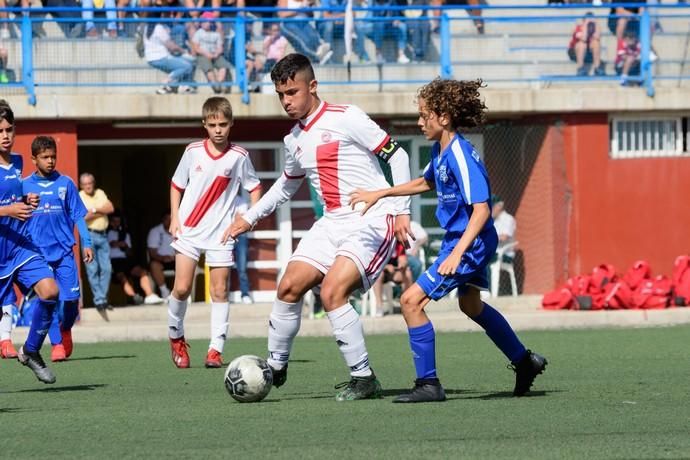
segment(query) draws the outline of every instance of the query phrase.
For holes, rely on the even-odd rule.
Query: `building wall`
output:
[[[690,238],[687,233],[690,226],[690,206],[687,201],[690,196],[690,158],[647,158],[615,160],[608,157],[609,132],[607,116],[602,114],[572,116],[565,119],[564,142],[568,182],[573,194],[573,213],[570,225],[569,270],[571,274],[587,272],[600,263],[611,263],[621,272],[627,270],[636,259],[649,260],[654,273],[670,275],[675,256],[690,253]]]

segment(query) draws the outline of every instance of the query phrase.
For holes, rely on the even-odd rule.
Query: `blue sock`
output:
[[[471,319],[483,328],[488,336],[512,363],[516,363],[525,356],[526,350],[524,346],[520,341],[512,328],[501,314],[488,304],[483,303],[483,310],[479,315]]]
[[[71,330],[79,314],[78,300],[74,300],[70,301],[63,301],[63,316],[61,324],[61,330],[66,331]]]
[[[57,302],[53,300],[47,301],[39,299],[35,307],[31,326],[26,341],[24,345],[24,349],[29,352],[35,352],[39,351],[48,332],[53,318],[53,313]]]
[[[414,328],[408,328],[410,346],[412,351],[416,374],[418,379],[424,379],[437,378],[435,358],[435,334],[433,326],[431,322]]]
[[[57,308],[55,308],[52,316],[52,320],[48,332],[49,339],[51,344],[53,345],[62,344],[62,337],[60,331],[60,323],[58,315]]]

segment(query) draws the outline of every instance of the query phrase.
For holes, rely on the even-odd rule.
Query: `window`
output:
[[[610,154],[612,159],[620,159],[675,156],[689,156],[686,142],[684,146],[684,127],[687,131],[687,123],[683,123],[683,117],[655,117],[651,118],[631,117],[613,117],[610,124]]]

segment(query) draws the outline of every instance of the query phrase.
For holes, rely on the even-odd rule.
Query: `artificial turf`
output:
[[[690,458],[690,326],[668,328],[525,332],[520,335],[526,345],[549,358],[548,371],[537,379],[530,397],[512,398],[513,372],[505,368],[506,361],[483,333],[440,333],[437,339],[438,371],[450,400],[442,403],[412,405],[391,403],[393,396],[412,387],[414,376],[406,335],[370,336],[367,340],[371,361],[386,393],[384,400],[335,402],[333,385],[347,379],[347,371],[331,338],[298,338],[290,362],[287,385],[273,390],[262,403],[240,404],[231,399],[223,386],[223,369],[203,369],[207,341],[191,342],[192,369],[178,370],[172,366],[167,342],[141,342],[76,344],[74,355],[68,362],[51,364],[59,379],[55,385],[40,384],[29,370],[14,361],[0,362],[0,415],[3,437],[0,458],[218,458],[245,459],[446,458]],[[243,354],[265,355],[265,339],[236,340],[227,343],[225,360]]]

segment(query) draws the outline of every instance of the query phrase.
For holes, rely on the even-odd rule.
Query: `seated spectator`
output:
[[[502,198],[497,195],[492,195],[492,217],[494,222],[494,226],[498,235],[498,249],[499,249],[508,244],[514,242],[514,238],[516,231],[516,221],[514,217],[505,210],[504,202]],[[505,262],[513,262],[515,255],[514,249],[509,249],[504,254],[503,258]]]
[[[404,16],[408,18],[407,25],[409,33],[409,42],[413,50],[412,59],[417,62],[421,62],[425,61],[426,55],[430,41],[431,28],[431,24],[427,10],[417,9],[405,9]],[[398,0],[398,4],[405,5],[412,7],[429,6],[428,0]]]
[[[164,300],[154,293],[151,284],[148,272],[134,262],[131,251],[131,238],[124,227],[120,216],[116,214],[110,214],[110,224],[107,236],[110,246],[110,255],[112,267],[112,273],[115,279],[121,284],[126,295],[133,300],[133,303],[137,305],[144,303],[148,305],[164,303]],[[144,293],[145,297],[143,297],[135,291],[130,281],[130,276],[138,279],[140,286]]]
[[[211,84],[214,93],[219,93],[223,92],[223,85],[230,71],[231,65],[225,58],[223,54],[224,48],[224,41],[222,36],[216,29],[214,13],[209,12],[204,12],[201,17],[201,27],[197,29],[192,38],[191,42],[193,50],[197,57],[197,64],[204,73]],[[225,86],[225,92],[229,92],[231,86]]]
[[[575,27],[568,49],[568,55],[571,61],[576,62],[577,67],[576,76],[585,76],[589,74],[592,68],[595,75],[600,76],[605,75],[603,65],[601,61],[601,34],[597,23],[594,18],[593,13],[587,12],[580,22]]]
[[[641,7],[627,6],[618,6],[616,7],[612,7],[609,14],[608,27],[612,34],[616,36],[617,40],[622,40],[626,30],[639,37],[639,30],[640,22],[637,16],[641,12]],[[646,0],[633,0],[629,1],[621,2],[619,3],[632,4],[646,4]]]
[[[354,21],[359,25],[354,49],[363,51],[360,57],[363,61],[368,61],[369,57],[365,51],[364,42],[365,37],[370,38],[374,43],[376,51],[376,61],[381,63],[385,62],[384,41],[387,38],[394,38],[396,45],[397,62],[403,64],[410,63],[409,58],[404,54],[407,47],[407,40],[408,28],[406,22],[396,19],[391,19],[390,21],[380,20],[367,21],[366,18],[382,18],[386,17],[390,18],[402,16],[402,12],[389,9],[390,6],[397,6],[396,0],[362,0],[367,8],[377,7],[382,9],[367,11],[363,21]]]
[[[157,69],[168,73],[168,77],[164,82],[164,86],[156,90],[157,94],[166,94],[179,92],[188,93],[195,91],[188,86],[180,86],[180,82],[192,80],[194,68],[190,61],[180,56],[186,52],[171,39],[169,26],[161,22],[148,22],[144,36],[144,57],[148,64]],[[150,17],[157,15],[160,17],[162,13],[151,13]],[[172,53],[179,54],[176,56]]]
[[[321,8],[331,8],[337,11],[322,11],[322,20],[318,22],[317,26],[323,40],[331,45],[332,49],[336,38],[344,39],[344,29],[345,10],[347,6],[348,0],[321,0]],[[368,57],[363,45],[363,41],[354,41],[354,51],[360,61],[369,61]],[[355,36],[363,32],[360,29],[361,22],[353,22]]]
[[[629,80],[629,76],[639,76],[641,73],[640,61],[641,49],[640,43],[634,32],[629,31],[624,34],[623,39],[618,40],[615,66],[616,74],[621,76],[621,86],[632,86],[640,84]]]
[[[276,7],[287,9],[282,11],[277,12],[278,17],[289,20],[281,23],[281,29],[286,38],[290,42],[297,52],[304,54],[313,62],[317,62],[320,64],[326,64],[332,56],[333,52],[329,43],[322,40],[318,32],[314,27],[307,12],[297,10],[311,8],[311,0],[278,0]],[[302,21],[295,21],[295,19],[305,19]]]
[[[171,219],[170,211],[166,210],[162,217],[161,223],[150,229],[147,238],[147,247],[150,261],[149,266],[152,278],[159,289],[162,298],[166,299],[170,296],[170,291],[166,283],[164,273],[165,270],[175,270],[175,251],[171,245],[173,238],[169,231]]]
[[[480,4],[487,4],[487,1],[473,0],[432,0],[428,3],[433,6],[450,5],[459,5],[480,6]],[[468,15],[474,18],[473,23],[478,34],[483,35],[485,32],[483,19],[481,19],[482,13],[482,9],[468,9],[466,11]],[[438,16],[439,11],[435,11],[435,16]]]
[[[6,12],[0,12],[0,33],[0,39],[8,39],[11,37],[10,28],[10,22],[6,22],[9,18],[9,14]],[[16,7],[29,8],[30,6],[30,0],[0,0],[0,9]]]
[[[265,59],[263,71],[265,73],[269,73],[275,64],[286,55],[288,42],[286,38],[281,33],[279,24],[278,23],[271,24],[267,34],[264,39],[263,44],[263,51]]]
[[[108,20],[107,27],[107,33],[109,38],[117,38],[117,23],[116,0],[81,0],[82,8],[82,18],[85,22],[86,26],[86,39],[94,39],[100,36],[99,30],[93,21],[94,15],[94,8],[99,9],[105,7],[105,15]]]
[[[424,247],[428,242],[428,234],[420,224],[415,221],[411,221],[410,225],[412,233],[415,237],[415,240],[409,239],[410,248],[406,250],[408,269],[403,272],[403,289],[405,290],[412,285],[421,274],[425,262],[421,258],[420,249]]]
[[[252,41],[247,41],[245,47],[246,51],[245,60],[245,69],[250,86],[250,91],[255,92],[261,92],[260,83],[263,77],[263,71],[265,63],[264,54],[260,51],[256,51]]]
[[[383,285],[391,281],[397,285],[402,285],[405,278],[405,273],[408,269],[407,257],[404,246],[400,243],[396,242],[395,248],[391,257],[384,267],[382,273],[372,286],[376,300],[377,306],[376,316],[383,316],[388,313],[383,307]]]
[[[42,6],[48,8],[74,8],[74,10],[68,11],[58,11],[49,13],[55,19],[74,19],[74,22],[60,21],[56,22],[59,27],[67,38],[78,38],[84,36],[84,24],[80,21],[81,13],[77,10],[82,7],[78,0],[41,0]],[[41,22],[37,21],[35,25],[34,33],[42,29]],[[47,13],[39,13],[38,15],[44,15]]]

